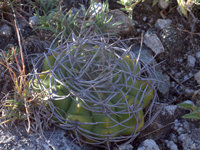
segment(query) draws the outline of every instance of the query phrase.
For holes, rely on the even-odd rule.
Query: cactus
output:
[[[137,61],[132,52],[124,53],[121,56],[110,47],[106,47],[105,43],[97,41],[92,42],[88,40],[83,39],[84,43],[81,47],[78,45],[82,42],[70,42],[63,47],[66,51],[58,52],[61,48],[54,49],[51,53],[53,54],[44,57],[43,62],[42,71],[40,75],[35,75],[35,79],[30,81],[32,89],[36,92],[40,92],[46,90],[46,95],[51,95],[52,91],[54,91],[53,98],[47,102],[57,108],[53,113],[60,114],[61,118],[58,118],[59,122],[69,130],[74,126],[74,130],[73,131],[76,136],[81,135],[78,139],[80,138],[87,143],[105,144],[109,144],[110,142],[127,140],[140,131],[145,123],[145,117],[149,110],[147,109],[148,105],[152,105],[155,99],[155,95],[154,82],[149,80],[151,75],[148,71],[144,71],[143,65],[138,61]],[[102,48],[103,43],[105,47]]]

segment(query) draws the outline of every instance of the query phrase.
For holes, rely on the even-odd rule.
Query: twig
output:
[[[197,35],[200,36],[200,33],[194,33],[187,30],[182,29],[178,28],[176,28],[180,31],[182,31],[193,35]]]
[[[185,86],[174,77],[169,73],[166,71],[165,71],[175,82],[179,84],[184,88],[187,88]]]

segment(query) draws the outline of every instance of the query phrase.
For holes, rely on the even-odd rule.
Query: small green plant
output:
[[[83,20],[83,24],[79,23],[81,22],[78,23],[78,19],[77,16],[81,10],[80,10],[75,14],[73,14],[72,10],[67,11],[69,12],[64,12],[63,13],[62,8],[60,5],[60,9],[56,11],[43,11],[43,16],[40,15],[39,11],[36,11],[35,15],[37,18],[37,19],[41,25],[36,27],[35,29],[42,29],[50,31],[54,33],[55,35],[56,36],[63,31],[66,38],[67,37],[72,33],[72,30],[77,36],[79,33],[81,28],[85,29],[95,24],[94,28],[94,32],[103,32],[113,27],[122,23],[123,22],[118,22],[113,24],[109,26],[107,25],[110,21],[112,19],[112,15],[108,20],[108,2],[103,3],[103,7],[101,12],[99,14],[95,8],[94,3],[95,2],[91,1],[91,5],[87,11],[85,9],[83,6],[81,7],[84,15],[85,20]],[[95,19],[93,20],[87,20],[89,17],[91,9],[94,9],[95,13]]]
[[[35,15],[36,16],[38,21],[40,22],[41,26],[38,26],[34,29],[43,29],[48,30],[52,32],[57,36],[60,32],[65,31],[64,34],[67,38],[70,35],[72,30],[76,33],[78,33],[79,29],[79,27],[77,25],[76,15],[72,17],[71,11],[67,12],[64,16],[61,11],[60,10],[56,12],[52,12],[48,14],[45,14],[42,16],[41,17],[37,11]]]
[[[29,4],[36,8],[37,11],[38,9],[41,14],[48,14],[52,12],[58,11],[59,9],[59,8],[61,1],[59,0],[36,0],[34,1],[30,0],[26,0]]]
[[[117,2],[125,7],[126,8],[121,8],[121,10],[125,11],[130,15],[128,15],[131,22],[132,22],[132,16],[133,10],[138,3],[142,1],[143,2],[146,0],[119,0],[121,1],[117,1]]]
[[[181,117],[184,117],[182,118],[193,119],[200,119],[200,107],[189,103],[182,103],[177,105],[180,106],[182,108],[191,110],[191,113],[187,114]],[[200,105],[200,102],[199,103]]]
[[[87,11],[87,13],[84,9],[84,11],[86,18],[89,16],[89,11],[90,13],[91,9],[94,9],[95,13],[95,20],[85,24],[85,26],[90,26],[95,23],[96,25],[95,32],[100,32],[98,31],[102,32],[101,31],[103,32],[115,26],[119,25],[123,23],[123,21],[119,22],[117,22],[109,26],[107,24],[112,20],[113,16],[112,15],[109,19],[108,17],[108,13],[109,7],[108,0],[105,1],[107,2],[103,2],[103,6],[101,12],[99,13],[96,9],[94,3],[94,2],[95,1],[91,0],[91,5]]]

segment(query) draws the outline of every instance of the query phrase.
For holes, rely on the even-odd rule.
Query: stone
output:
[[[187,100],[182,103],[185,103],[195,105],[191,100]]]
[[[37,21],[37,17],[35,16],[33,16],[29,18],[29,24],[31,28],[35,28],[36,26],[40,26],[41,24]]]
[[[156,34],[149,34],[148,31],[147,32],[144,36],[144,42],[146,46],[152,49],[152,50],[155,54],[159,54],[163,52],[164,52],[164,48],[161,41],[160,40],[157,36]]]
[[[170,26],[172,22],[172,20],[168,19],[158,19],[156,22],[155,27],[159,29],[160,30],[164,29]]]
[[[197,81],[198,84],[200,84],[200,70],[196,75],[195,73],[195,77],[194,75],[196,81]]]
[[[19,29],[23,38],[26,38],[34,34],[34,33],[32,29],[29,24],[30,23],[28,23],[24,20],[20,18],[18,20],[19,24],[18,25],[18,31]]]
[[[174,125],[172,127],[173,133],[178,135],[177,137],[174,135],[173,139],[171,138],[172,141],[181,145],[183,150],[196,150],[200,149],[200,130],[199,126],[200,124],[198,122],[197,124],[189,122],[186,120],[185,120],[182,122],[177,119],[176,118]]]
[[[183,150],[197,150],[196,145],[193,140],[189,137],[188,138],[188,134],[181,134],[178,138],[179,141],[182,145],[183,146]]]
[[[195,55],[197,59],[200,59],[200,51],[195,54]]]
[[[142,130],[139,136],[138,135],[139,140],[149,139],[158,140],[162,138],[165,138],[165,136],[171,133],[172,133],[172,128],[174,131],[174,124],[177,124],[177,128],[179,124],[178,120],[177,123],[174,123],[176,118],[181,118],[181,116],[185,115],[185,110],[181,108],[176,105],[174,105],[160,104],[160,106],[158,105],[156,106],[159,110],[161,106],[161,110],[160,112],[153,122],[143,131]],[[152,134],[149,134],[150,133]]]
[[[165,140],[165,142],[167,146],[170,150],[178,150],[178,148],[176,144],[172,141]]]
[[[124,144],[126,145],[123,144],[121,145],[120,145],[113,149],[116,150],[133,150],[133,146],[130,144]]]
[[[187,66],[192,67],[190,68],[194,68],[196,60],[196,58],[190,55],[188,55],[187,62]]]
[[[162,43],[164,48],[165,52],[158,56],[159,58],[159,60],[167,60],[169,65],[172,66],[180,66],[179,62],[178,64],[177,62],[177,58],[183,58],[183,57],[188,51],[188,46],[186,44],[187,40],[187,35],[183,32],[179,31],[177,28],[170,26],[166,28],[165,28],[159,32],[158,31],[158,36]],[[179,24],[178,26],[180,26]]]
[[[160,150],[158,146],[154,140],[150,139],[147,139],[141,143],[137,150]]]
[[[143,20],[145,23],[147,19],[146,15],[144,18],[143,16]]]
[[[13,34],[12,28],[6,24],[3,24],[0,28],[0,36],[6,37],[7,38],[11,38],[11,37]]]
[[[90,17],[89,19],[92,20],[95,18],[96,14],[100,14],[102,12],[103,4],[101,3],[94,3],[94,6],[91,7],[91,9],[89,13]],[[106,10],[104,11],[109,11],[107,10]]]
[[[118,22],[122,22],[121,24],[114,26],[111,28],[106,30],[105,32],[110,33],[115,33],[122,36],[135,34],[135,28],[134,28],[129,20],[128,16],[126,14],[119,10],[112,10],[108,12],[108,16],[107,19],[109,20],[111,17],[112,15],[112,19],[108,22],[106,26],[109,27],[114,24]]]
[[[67,137],[66,136],[66,131],[63,130],[58,128],[52,129],[53,130],[44,131],[44,137],[37,133],[27,133],[24,127],[22,126],[19,126],[15,127],[9,128],[9,131],[0,128],[0,149],[4,149],[29,150],[74,150],[91,150],[93,149],[85,145],[84,147],[80,147],[73,142],[72,141],[72,140]]]
[[[162,9],[167,9],[169,5],[169,1],[166,2],[166,0],[159,0],[158,2],[158,6]]]

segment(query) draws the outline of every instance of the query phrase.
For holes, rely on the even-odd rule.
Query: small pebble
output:
[[[12,32],[12,28],[6,24],[3,24],[0,28],[0,36],[5,36],[3,37],[9,38],[13,35]]]
[[[170,26],[172,22],[172,20],[168,19],[158,19],[156,22],[155,27],[161,30],[166,28]]]
[[[166,143],[168,148],[171,150],[178,150],[178,148],[176,144],[172,141],[165,140],[165,144]]]
[[[195,76],[195,79],[199,85],[200,83],[200,70]]]
[[[187,62],[187,66],[188,66],[192,68],[195,66],[196,58],[190,55],[188,55]]]
[[[31,27],[32,28],[37,27],[35,26],[40,26],[41,24],[37,21],[37,17],[35,16],[33,16],[29,18],[29,24]]]
[[[197,52],[195,56],[196,56],[197,60],[198,59],[200,58],[200,51],[198,52]]]
[[[150,139],[146,139],[146,140],[142,142],[137,150],[160,150],[158,146],[154,140]]]
[[[143,21],[146,22],[147,18],[148,17],[143,17]]]

